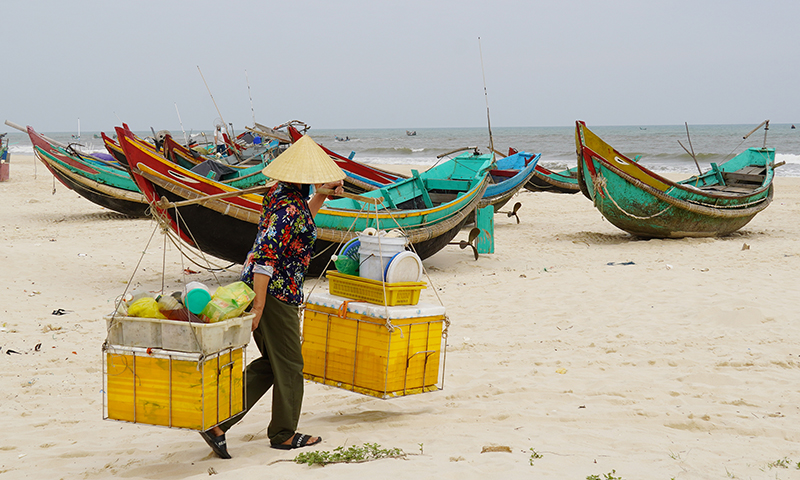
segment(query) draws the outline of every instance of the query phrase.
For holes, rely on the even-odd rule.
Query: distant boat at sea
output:
[[[407,130],[406,132],[407,136],[415,136],[417,135],[416,131],[411,131]]]

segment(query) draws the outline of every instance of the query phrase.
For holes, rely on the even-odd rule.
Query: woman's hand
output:
[[[252,313],[256,315],[253,319],[252,324],[251,331],[255,331],[258,327],[263,311],[263,306],[259,308],[252,307],[251,312]]]
[[[265,274],[255,273],[253,276],[253,283],[254,281],[253,289],[256,295],[253,301],[251,311],[255,316],[252,322],[252,326],[251,331],[255,331],[259,324],[265,306],[268,287],[271,277]]]
[[[333,190],[335,194],[339,194],[344,193],[343,184],[344,184],[343,179],[335,182],[330,182],[323,184],[316,184],[314,189],[318,190],[322,188],[327,189]],[[326,197],[330,199],[330,196]]]

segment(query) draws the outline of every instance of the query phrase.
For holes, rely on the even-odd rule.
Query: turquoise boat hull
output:
[[[735,232],[750,222],[755,215],[766,208],[772,200],[775,159],[774,148],[750,148],[719,166],[713,164],[709,171],[678,182],[674,182],[650,171],[604,142],[579,121],[576,125],[576,143],[578,158],[578,180],[582,191],[607,220],[622,230],[643,238],[670,238],[723,236]]]
[[[35,155],[61,183],[95,204],[129,216],[146,217],[149,204],[125,169],[112,161],[106,161],[98,157],[63,148],[35,131],[31,126],[26,128],[32,143]]]

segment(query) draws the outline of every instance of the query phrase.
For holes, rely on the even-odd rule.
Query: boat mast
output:
[[[489,141],[490,145],[489,145],[492,156],[492,163],[495,164],[495,153],[493,145],[493,138],[491,128],[491,124],[489,112],[488,94],[486,86],[484,66],[483,63],[481,42],[481,38],[478,36],[480,57],[484,91],[486,104]]]
[[[249,81],[249,79],[246,68],[245,70],[246,79],[247,83],[248,93],[250,101],[252,117],[253,121],[253,125],[255,128],[255,116],[252,99],[251,91]]]
[[[767,119],[759,124],[759,125],[752,130],[750,132],[743,136],[743,140],[745,140],[763,126],[765,127],[764,139],[763,146],[762,148],[766,148],[766,143],[767,135],[769,128],[769,120]]]
[[[182,131],[184,136],[185,144],[189,148],[189,144],[187,135],[183,126],[181,117],[178,108],[176,101],[175,104],[176,111]]]
[[[685,126],[689,145],[690,145],[691,151],[687,150],[685,146],[678,139],[678,142],[685,151],[693,158],[699,172],[702,176],[702,171],[700,167],[693,149],[688,127],[688,122],[685,122]]]
[[[228,127],[223,118],[214,98],[198,64],[197,68],[203,80],[209,94],[221,120],[224,127],[228,135],[228,137],[232,139],[232,132],[228,131]],[[235,148],[230,148],[237,160],[242,161],[238,153]]]

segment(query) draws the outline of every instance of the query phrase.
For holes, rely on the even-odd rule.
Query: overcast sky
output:
[[[239,129],[256,122],[273,126],[297,118],[319,129],[377,128],[480,127],[487,125],[480,48],[482,53],[492,126],[566,126],[580,118],[593,125],[625,125],[757,123],[768,118],[774,123],[800,123],[800,28],[800,1],[681,0],[671,1],[560,1],[436,1],[347,0],[343,1],[226,1],[7,0],[0,7],[2,51],[0,117],[47,132],[76,130],[79,117],[82,131],[110,130],[124,120],[135,130],[180,129],[178,113],[186,130],[208,130],[218,116],[209,88],[224,120]]]

